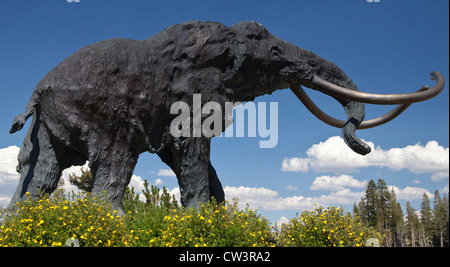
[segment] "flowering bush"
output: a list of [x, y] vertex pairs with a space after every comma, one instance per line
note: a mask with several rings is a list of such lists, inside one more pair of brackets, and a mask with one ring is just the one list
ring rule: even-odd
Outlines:
[[0, 246], [64, 246], [67, 240], [71, 238], [78, 240], [80, 246], [114, 246], [125, 245], [128, 243], [129, 235], [123, 222], [115, 211], [111, 211], [111, 205], [102, 198], [91, 197], [89, 194], [69, 197], [65, 197], [61, 194], [56, 194], [51, 197], [47, 197], [37, 200], [30, 200], [18, 203], [16, 211], [12, 214], [5, 214], [0, 229]]
[[161, 190], [145, 183], [144, 195], [147, 201], [139, 201], [139, 195], [128, 189], [124, 198], [124, 208], [129, 213], [119, 218], [105, 197], [96, 198], [89, 194], [65, 195], [59, 193], [36, 200], [28, 200], [17, 204], [16, 211], [0, 211], [0, 246], [64, 246], [68, 243], [77, 243], [81, 246], [110, 246], [207, 247], [256, 247], [279, 246], [283, 247], [326, 246], [336, 247], [349, 246], [363, 246], [368, 238], [380, 237], [375, 231], [360, 225], [359, 220], [346, 213], [342, 209], [333, 207], [325, 209], [320, 207], [312, 211], [305, 211], [285, 225], [278, 231], [274, 230], [267, 219], [248, 207], [244, 209], [238, 208], [237, 201], [218, 204], [213, 201], [196, 208], [181, 208], [166, 189]]
[[374, 237], [380, 237], [380, 235], [373, 230], [369, 228], [362, 226], [357, 219], [352, 217], [350, 213], [344, 213], [342, 208], [331, 207], [326, 209], [319, 207], [312, 211], [305, 211], [299, 216], [290, 220], [288, 224], [283, 225], [278, 236], [278, 241], [280, 246], [297, 247], [359, 247], [364, 246], [367, 239]]
[[168, 213], [163, 219], [161, 223], [161, 227], [157, 232], [153, 231], [149, 232], [144, 229], [138, 229], [133, 233], [133, 237], [146, 242], [135, 242], [135, 245], [151, 246], [202, 247], [234, 247], [267, 246], [275, 246], [273, 233], [267, 219], [263, 218], [251, 209], [239, 210], [235, 201], [232, 205], [228, 203], [219, 206], [215, 202], [203, 205], [197, 209], [175, 209]]
[[17, 204], [17, 210], [12, 213], [4, 213], [0, 228], [0, 246], [63, 246], [76, 240], [82, 246], [190, 246], [194, 247], [229, 246], [275, 246], [275, 239], [268, 220], [249, 208], [242, 210], [237, 207], [237, 202], [220, 204], [214, 202], [203, 205], [197, 209], [193, 208], [180, 208], [164, 188], [162, 193], [158, 188], [152, 186], [150, 191], [146, 185], [147, 201], [141, 202], [133, 191], [128, 191], [124, 201], [125, 206], [129, 212], [123, 217], [116, 216], [116, 211], [111, 211], [111, 205], [103, 198], [90, 197], [90, 194], [73, 195], [66, 197], [62, 194], [57, 194], [37, 200], [28, 200]]
[[148, 184], [144, 184], [144, 194], [146, 198], [145, 202], [137, 201], [137, 195], [132, 191], [128, 191], [124, 206], [129, 210], [125, 219], [132, 241], [132, 246], [152, 246], [201, 247], [229, 247], [274, 246], [275, 239], [268, 220], [249, 208], [242, 210], [237, 207], [238, 202], [217, 204], [214, 200], [210, 203], [202, 205], [198, 208], [180, 208], [164, 187], [162, 192], [152, 185], [148, 190]]

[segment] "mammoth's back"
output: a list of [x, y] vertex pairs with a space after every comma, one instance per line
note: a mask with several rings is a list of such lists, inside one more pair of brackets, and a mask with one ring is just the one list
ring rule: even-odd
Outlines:
[[82, 48], [68, 57], [52, 70], [41, 80], [37, 86], [40, 92], [47, 90], [64, 90], [101, 89], [106, 86], [112, 86], [111, 90], [119, 86], [118, 81], [130, 78], [134, 75], [141, 75], [144, 70], [149, 67], [146, 52], [143, 46], [143, 41], [118, 38], [95, 43]]
[[[161, 83], [158, 82], [161, 70], [157, 68], [152, 55], [152, 49], [143, 41], [117, 38], [103, 41], [84, 47], [67, 58], [46, 75], [38, 84], [34, 93], [38, 95], [39, 103], [40, 119], [45, 122], [54, 135], [65, 141], [69, 145], [73, 143], [75, 138], [89, 140], [93, 134], [97, 133], [104, 136], [105, 142], [109, 142], [111, 138], [120, 139], [129, 136], [130, 130], [135, 135], [146, 135], [158, 121], [150, 119], [160, 117], [162, 105], [166, 100], [168, 93], [160, 89]], [[160, 144], [161, 140], [147, 140], [147, 142]], [[145, 146], [150, 144], [136, 144]], [[107, 135], [111, 135], [109, 139]]]
[[[92, 134], [114, 135], [115, 140], [123, 140], [128, 138], [131, 131], [139, 139], [138, 146], [149, 147], [151, 151], [156, 151], [165, 145], [170, 136], [169, 127], [174, 116], [169, 112], [171, 104], [181, 100], [187, 102], [192, 101], [192, 93], [203, 89], [202, 101], [218, 101], [224, 97], [220, 94], [222, 87], [221, 79], [215, 79], [222, 76], [222, 70], [210, 62], [222, 63], [215, 58], [222, 58], [228, 52], [225, 40], [232, 40], [233, 34], [226, 26], [218, 23], [193, 21], [172, 26], [145, 40], [113, 39], [103, 41], [84, 47], [67, 58], [52, 70], [40, 81], [35, 90], [40, 107], [41, 116], [55, 136], [65, 140], [67, 144], [72, 143], [67, 141], [77, 138], [89, 140]], [[105, 142], [110, 142], [109, 138], [104, 137]]]

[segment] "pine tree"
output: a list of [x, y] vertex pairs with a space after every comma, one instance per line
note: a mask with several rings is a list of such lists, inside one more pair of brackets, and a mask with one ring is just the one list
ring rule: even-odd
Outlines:
[[419, 219], [416, 214], [416, 210], [412, 207], [409, 201], [407, 201], [406, 204], [407, 216], [406, 214], [407, 223], [406, 225], [410, 241], [410, 243], [412, 247], [416, 247], [417, 241], [419, 238], [420, 223]]
[[429, 243], [432, 238], [434, 232], [433, 221], [433, 216], [432, 211], [430, 205], [430, 200], [427, 194], [425, 193], [424, 193], [422, 198], [421, 209], [420, 214], [421, 212], [421, 218], [420, 220], [422, 228], [422, 235], [423, 233], [421, 245], [424, 246], [429, 246]]
[[444, 194], [443, 201], [444, 208], [446, 216], [444, 216], [446, 220], [444, 234], [444, 245], [445, 247], [449, 247], [449, 218], [450, 214], [449, 207], [449, 202], [448, 193], [446, 194]]
[[64, 193], [65, 191], [64, 187], [65, 183], [64, 178], [61, 176], [58, 182], [56, 190], [57, 192]]
[[358, 223], [363, 223], [361, 211], [360, 205], [359, 205], [355, 202], [354, 201], [353, 210], [353, 214], [354, 218], [358, 218], [356, 219], [360, 222]]
[[435, 232], [433, 240], [436, 246], [444, 247], [444, 234], [446, 229], [446, 225], [448, 221], [448, 216], [449, 216], [448, 212], [445, 207], [444, 201], [441, 198], [438, 190], [435, 191], [434, 207], [433, 211], [434, 219], [434, 226]]
[[354, 203], [353, 208], [354, 216], [359, 218], [360, 222], [368, 227], [373, 228], [385, 237], [384, 242], [384, 246], [410, 246], [414, 247], [419, 246], [424, 247], [433, 246], [449, 246], [449, 204], [448, 193], [442, 199], [436, 189], [433, 209], [431, 208], [429, 195], [424, 192], [422, 199], [420, 217], [412, 206], [410, 202], [406, 202], [406, 218], [404, 215], [400, 204], [397, 200], [393, 188], [389, 190], [384, 180], [379, 179], [377, 183], [370, 179], [364, 194], [359, 203]]
[[366, 224], [367, 226], [372, 227], [377, 227], [377, 213], [376, 209], [378, 200], [377, 199], [377, 195], [376, 191], [377, 187], [374, 181], [375, 180], [370, 180], [366, 189], [365, 194], [361, 201], [361, 212], [363, 220]]
[[378, 179], [378, 182], [376, 187], [377, 203], [376, 209], [377, 211], [377, 219], [378, 227], [380, 231], [383, 229], [388, 229], [388, 222], [387, 217], [390, 211], [391, 194], [390, 193], [385, 181], [382, 179]]
[[388, 214], [387, 225], [386, 229], [391, 235], [392, 246], [405, 246], [405, 239], [407, 231], [406, 227], [404, 223], [403, 214], [400, 203], [397, 202], [395, 193], [392, 188], [392, 190], [390, 194], [391, 198], [390, 198]]
[[93, 187], [93, 183], [92, 182], [93, 178], [91, 173], [89, 169], [85, 170], [81, 167], [81, 172], [82, 172], [80, 176], [77, 176], [75, 173], [69, 174], [69, 177], [70, 183], [76, 186], [80, 189], [86, 192], [91, 192]]

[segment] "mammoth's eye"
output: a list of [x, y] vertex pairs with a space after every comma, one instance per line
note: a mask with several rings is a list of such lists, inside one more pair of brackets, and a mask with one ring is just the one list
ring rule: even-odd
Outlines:
[[272, 56], [278, 56], [280, 55], [280, 51], [278, 47], [277, 46], [273, 46], [271, 49]]

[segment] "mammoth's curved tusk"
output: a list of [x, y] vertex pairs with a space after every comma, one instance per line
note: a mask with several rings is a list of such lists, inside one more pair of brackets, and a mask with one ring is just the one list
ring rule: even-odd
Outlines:
[[306, 107], [309, 111], [319, 119], [324, 122], [330, 125], [338, 128], [342, 128], [345, 124], [346, 122], [342, 120], [337, 119], [330, 116], [321, 110], [309, 97], [303, 89], [299, 85], [291, 84], [291, 87], [290, 87], [293, 92], [297, 97]]
[[[338, 128], [342, 128], [346, 123], [346, 121], [337, 119], [328, 115], [324, 112], [312, 101], [304, 90], [299, 85], [292, 84], [291, 89], [294, 93], [299, 99], [307, 108], [310, 112], [322, 121], [330, 125]], [[380, 117], [362, 122], [357, 129], [366, 129], [375, 127], [386, 123], [392, 120], [398, 116], [412, 104], [403, 104], [398, 106], [388, 113]], [[428, 90], [428, 86], [425, 86], [420, 89], [417, 92]]]
[[384, 95], [359, 92], [355, 91], [336, 85], [321, 78], [316, 75], [313, 76], [312, 83], [315, 89], [327, 94], [344, 99], [354, 101], [365, 103], [386, 105], [397, 104], [409, 104], [424, 101], [432, 98], [439, 94], [443, 89], [445, 85], [445, 81], [442, 75], [438, 71], [433, 71], [431, 74], [431, 80], [437, 80], [436, 85], [428, 90], [419, 90], [418, 92], [405, 94], [390, 94]]

